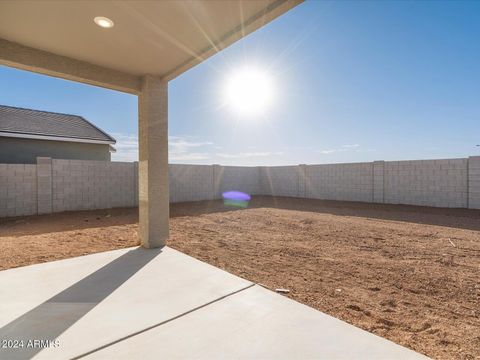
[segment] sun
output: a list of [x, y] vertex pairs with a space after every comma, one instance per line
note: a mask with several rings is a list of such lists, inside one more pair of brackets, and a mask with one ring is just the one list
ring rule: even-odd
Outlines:
[[272, 78], [268, 72], [258, 68], [250, 67], [244, 67], [233, 72], [227, 79], [225, 90], [225, 101], [227, 105], [235, 114], [245, 116], [252, 116], [263, 115], [269, 109], [272, 104], [273, 96], [273, 85]]

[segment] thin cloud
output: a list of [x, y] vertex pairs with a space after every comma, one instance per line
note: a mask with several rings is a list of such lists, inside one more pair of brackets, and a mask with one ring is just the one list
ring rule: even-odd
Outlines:
[[129, 162], [134, 161], [138, 161], [138, 139], [136, 135], [131, 135], [116, 133], [113, 134], [113, 136], [117, 141], [114, 147], [116, 148], [116, 152], [112, 154], [112, 160], [117, 161], [127, 161]]
[[339, 152], [343, 152], [353, 150], [360, 151], [357, 149], [361, 146], [358, 144], [345, 144], [347, 145], [343, 145], [339, 148], [322, 150], [318, 150], [317, 152], [321, 154], [331, 154]]
[[223, 158], [236, 159], [240, 159], [254, 157], [263, 157], [276, 156], [283, 155], [283, 153], [281, 152], [241, 152], [239, 153], [233, 153], [235, 154], [229, 153], [216, 153], [217, 156]]
[[[205, 151], [197, 151], [204, 147], [208, 147], [213, 145], [213, 143], [208, 141], [193, 141], [190, 137], [174, 136], [169, 136], [169, 161], [185, 161], [204, 160], [210, 158], [210, 154]], [[138, 161], [138, 135], [117, 133], [112, 135], [118, 140], [115, 146], [117, 152], [112, 154], [112, 160], [117, 161]]]
[[[197, 149], [208, 147], [214, 145], [212, 142], [206, 141], [201, 142], [197, 141], [192, 141], [189, 137], [173, 136], [169, 136], [169, 161], [190, 161], [205, 160], [211, 157], [209, 153], [205, 151], [198, 151]], [[197, 151], [192, 151], [195, 149]]]
[[208, 153], [193, 153], [175, 154], [171, 154], [170, 152], [169, 156], [169, 160], [172, 161], [192, 161], [210, 159], [210, 154]]
[[196, 148], [200, 147], [213, 145], [213, 143], [211, 142], [205, 142], [191, 141], [188, 137], [170, 136], [169, 137], [169, 148], [173, 150], [171, 151], [178, 152], [185, 152], [189, 150], [191, 148]]
[[354, 151], [362, 153], [374, 152], [377, 150], [374, 149], [358, 149]]

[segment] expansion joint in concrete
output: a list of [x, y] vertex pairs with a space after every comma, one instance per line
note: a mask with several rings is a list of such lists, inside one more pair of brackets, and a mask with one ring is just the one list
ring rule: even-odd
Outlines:
[[185, 312], [166, 320], [148, 327], [146, 328], [128, 335], [111, 342], [87, 352], [72, 358], [72, 360], [75, 360], [83, 358], [87, 356], [128, 339], [136, 336], [171, 322], [187, 315], [201, 309], [244, 291], [258, 284], [256, 283], [253, 283], [240, 289], [227, 294], [216, 299], [206, 303], [198, 306], [190, 310]]

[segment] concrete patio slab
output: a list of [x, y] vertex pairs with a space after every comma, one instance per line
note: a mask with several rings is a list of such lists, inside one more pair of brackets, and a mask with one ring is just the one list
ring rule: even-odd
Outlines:
[[172, 249], [166, 247], [162, 249], [131, 248], [9, 270], [0, 272], [0, 339], [59, 339], [59, 347], [44, 349], [26, 349], [10, 351], [0, 350], [0, 358], [17, 359], [31, 358], [60, 359], [71, 358], [95, 349], [118, 339], [179, 315], [250, 285], [251, 283]]
[[89, 355], [89, 359], [267, 359], [423, 359], [422, 355], [367, 332], [256, 285], [177, 319]]
[[[0, 349], [0, 358], [17, 359], [64, 359], [82, 357], [97, 359], [147, 359], [170, 358], [185, 359], [240, 358], [270, 358], [387, 359], [421, 359], [421, 355], [296, 302], [169, 248], [165, 247], [161, 250], [125, 249], [9, 270], [0, 272], [0, 339], [25, 340], [23, 349]], [[30, 340], [58, 339], [57, 344], [42, 350], [40, 345], [31, 349], [24, 346]]]

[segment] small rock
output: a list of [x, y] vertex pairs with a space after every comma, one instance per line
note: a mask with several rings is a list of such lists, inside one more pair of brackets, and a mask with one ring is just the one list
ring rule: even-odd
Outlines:
[[281, 293], [286, 294], [290, 292], [290, 290], [282, 288], [278, 288], [274, 290], [278, 293]]

